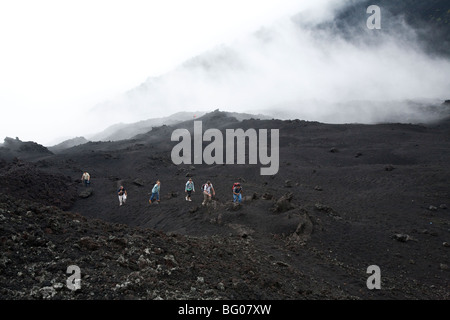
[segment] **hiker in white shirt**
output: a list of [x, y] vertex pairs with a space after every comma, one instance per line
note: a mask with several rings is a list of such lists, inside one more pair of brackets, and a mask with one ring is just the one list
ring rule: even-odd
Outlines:
[[121, 185], [117, 192], [119, 200], [119, 206], [121, 206], [126, 203], [127, 196], [127, 192], [125, 188], [122, 186]]
[[83, 174], [81, 179], [85, 186], [87, 187], [90, 183], [90, 177], [89, 173], [85, 171]]
[[215, 196], [215, 191], [210, 181], [206, 181], [208, 182], [202, 186], [204, 198], [204, 200], [202, 204], [204, 206], [211, 201], [212, 201], [212, 196]]

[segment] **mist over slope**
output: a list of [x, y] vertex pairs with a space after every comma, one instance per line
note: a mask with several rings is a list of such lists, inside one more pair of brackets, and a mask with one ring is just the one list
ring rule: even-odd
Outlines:
[[114, 141], [127, 139], [131, 138], [136, 135], [148, 132], [154, 127], [164, 125], [170, 125], [174, 124], [191, 119], [202, 116], [204, 113], [196, 112], [179, 112], [172, 115], [166, 117], [143, 120], [133, 123], [121, 123], [115, 124], [98, 133], [94, 134], [90, 136], [90, 140], [95, 141], [107, 141], [109, 140]]
[[367, 29], [367, 1], [328, 2], [328, 7], [315, 8], [292, 15], [291, 19], [279, 21], [233, 43], [220, 46], [190, 60], [167, 74], [149, 78], [143, 83], [117, 99], [98, 105], [93, 109], [92, 114], [105, 114], [105, 109], [112, 118], [116, 111], [126, 108], [128, 112], [123, 116], [131, 118], [147, 114], [164, 115], [181, 109], [207, 111], [217, 108], [241, 112], [259, 112], [280, 117], [339, 123], [415, 122], [430, 121], [440, 116], [424, 120], [423, 108], [437, 106], [448, 97], [450, 62], [445, 50], [448, 38], [447, 34], [441, 30], [448, 30], [446, 5], [443, 1], [426, 2], [407, 1], [402, 5], [385, 1], [378, 2], [382, 9], [382, 30], [371, 30]]
[[[448, 58], [450, 54], [450, 38], [449, 34], [450, 20], [450, 6], [447, 0], [434, 0], [428, 1], [412, 0], [396, 1], [382, 0], [374, 2], [369, 0], [355, 0], [347, 1], [348, 5], [339, 11], [334, 22], [336, 32], [352, 34], [356, 31], [367, 35], [366, 20], [361, 18], [360, 13], [371, 5], [378, 5], [382, 10], [382, 28], [384, 34], [388, 33], [393, 34], [398, 33], [400, 29], [406, 40], [417, 41], [423, 49], [432, 55], [444, 56]], [[410, 29], [409, 39], [408, 40], [408, 29]], [[371, 37], [366, 37], [366, 42]]]
[[[115, 141], [127, 139], [130, 139], [140, 134], [144, 134], [150, 131], [155, 127], [158, 127], [164, 125], [175, 125], [182, 122], [200, 118], [205, 115], [205, 112], [178, 112], [167, 117], [148, 119], [133, 123], [121, 123], [113, 125], [98, 133], [90, 136], [90, 141]], [[260, 114], [258, 115], [230, 112], [225, 112], [229, 117], [234, 117], [240, 121], [251, 118], [266, 119], [271, 118]]]

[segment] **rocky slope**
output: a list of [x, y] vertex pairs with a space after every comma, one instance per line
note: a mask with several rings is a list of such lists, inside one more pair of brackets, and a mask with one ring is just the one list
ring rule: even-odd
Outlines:
[[[40, 205], [23, 200], [16, 200], [8, 196], [0, 195], [0, 244], [2, 251], [0, 262], [0, 294], [2, 299], [291, 299], [314, 298], [353, 298], [318, 279], [314, 279], [273, 256], [267, 254], [246, 237], [190, 237], [153, 231], [148, 229], [131, 228], [121, 224], [111, 224], [98, 220], [87, 219], [81, 215], [61, 211], [55, 207]], [[66, 270], [72, 264], [81, 268], [81, 289], [72, 292], [66, 285], [67, 277]]]

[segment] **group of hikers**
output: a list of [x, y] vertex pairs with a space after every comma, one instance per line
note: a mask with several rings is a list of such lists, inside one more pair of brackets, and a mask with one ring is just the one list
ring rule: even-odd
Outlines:
[[[204, 206], [211, 202], [213, 197], [215, 196], [215, 191], [211, 181], [208, 180], [205, 184], [202, 185], [203, 200], [202, 205]], [[149, 201], [150, 204], [154, 203], [157, 204], [160, 202], [160, 194], [161, 182], [158, 180], [153, 187]], [[235, 183], [232, 190], [233, 192], [233, 202], [242, 203], [242, 188], [240, 183]], [[186, 201], [192, 201], [192, 193], [195, 192], [195, 186], [191, 177], [186, 183], [185, 186]], [[126, 196], [126, 191], [123, 186], [120, 186], [118, 193], [120, 205], [125, 204]], [[121, 195], [125, 195], [125, 198], [121, 198]]]
[[[202, 205], [204, 206], [211, 202], [213, 197], [215, 196], [215, 191], [211, 181], [208, 180], [201, 188], [203, 195], [203, 200]], [[158, 179], [152, 189], [151, 194], [149, 201], [150, 204], [154, 203], [157, 204], [160, 202], [160, 191], [161, 183]], [[233, 200], [234, 203], [239, 202], [237, 203], [242, 203], [242, 194], [243, 190], [239, 182], [234, 183], [232, 188]], [[195, 186], [191, 177], [185, 184], [185, 195], [186, 193], [185, 201], [192, 201], [192, 193], [195, 192]], [[126, 203], [127, 195], [127, 191], [122, 184], [117, 191], [119, 202], [119, 207]], [[81, 179], [85, 186], [90, 186], [90, 176], [88, 172], [84, 172]]]
[[[202, 205], [205, 206], [209, 203], [216, 194], [216, 192], [210, 180], [203, 184], [201, 189], [203, 194], [203, 200]], [[160, 199], [161, 181], [158, 180], [153, 187], [151, 195], [148, 201], [151, 205], [153, 203], [157, 204], [161, 201]], [[240, 183], [237, 182], [233, 184], [232, 192], [233, 190], [233, 202], [242, 203], [242, 188]], [[190, 177], [184, 188], [184, 191], [186, 195], [186, 201], [192, 201], [192, 193], [195, 192], [195, 188], [194, 181]], [[119, 206], [125, 205], [127, 198], [127, 191], [122, 184], [117, 191], [117, 195], [119, 199]], [[82, 176], [81, 179], [83, 183], [86, 187], [90, 185], [91, 176], [85, 171]]]

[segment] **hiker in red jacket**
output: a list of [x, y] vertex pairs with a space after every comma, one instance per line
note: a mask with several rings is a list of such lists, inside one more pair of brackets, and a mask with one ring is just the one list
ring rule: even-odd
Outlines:
[[241, 183], [235, 183], [233, 186], [233, 201], [235, 204], [237, 200], [240, 204], [242, 200], [242, 188], [240, 184]]

